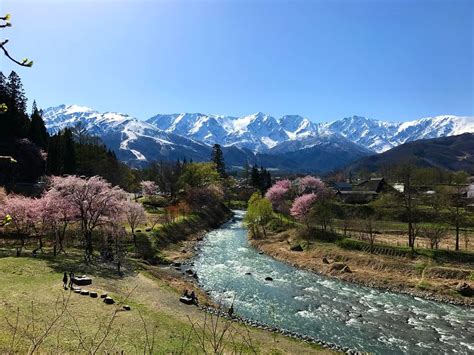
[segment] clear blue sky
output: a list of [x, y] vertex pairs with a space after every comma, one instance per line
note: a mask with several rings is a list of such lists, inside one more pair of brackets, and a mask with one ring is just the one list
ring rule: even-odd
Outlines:
[[[408, 120], [439, 114], [474, 115], [474, 43], [474, 1], [371, 0], [307, 1], [211, 0], [207, 1], [83, 0], [5, 0], [0, 2], [0, 12], [12, 14], [13, 27], [0, 33], [12, 42], [9, 48], [14, 56], [31, 58], [36, 62], [32, 69], [14, 68], [21, 74], [28, 97], [37, 100], [40, 107], [54, 106], [63, 103], [76, 103], [104, 111], [119, 111], [145, 119], [157, 113], [196, 112], [241, 115], [261, 111], [277, 116], [285, 114], [301, 114], [315, 121], [327, 121], [355, 114], [379, 119]], [[3, 72], [9, 72], [14, 67], [3, 57], [0, 62]]]

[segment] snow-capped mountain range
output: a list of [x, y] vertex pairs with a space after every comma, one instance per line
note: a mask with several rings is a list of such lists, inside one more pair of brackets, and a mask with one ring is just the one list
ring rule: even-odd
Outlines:
[[233, 145], [250, 149], [256, 152], [266, 152], [280, 144], [287, 141], [303, 140], [309, 137], [314, 137], [337, 134], [372, 151], [379, 153], [409, 141], [455, 135], [474, 131], [474, 117], [463, 117], [448, 115], [425, 118], [409, 122], [399, 123], [369, 119], [358, 116], [354, 116], [327, 123], [314, 123], [307, 118], [297, 115], [288, 115], [278, 118], [260, 112], [248, 116], [238, 117], [198, 114], [184, 114], [157, 115], [147, 120], [147, 122], [167, 132], [190, 137], [208, 144], [218, 143], [225, 146]]
[[[409, 122], [400, 123], [376, 120], [355, 116], [327, 123], [315, 123], [306, 118], [296, 115], [288, 115], [278, 118], [261, 112], [241, 117], [195, 113], [167, 114], [159, 114], [143, 121], [124, 114], [108, 112], [101, 113], [88, 108], [75, 105], [63, 105], [44, 110], [44, 118], [47, 128], [51, 132], [80, 124], [90, 134], [101, 137], [104, 142], [117, 152], [118, 156], [124, 161], [144, 163], [155, 160], [185, 158], [197, 160], [207, 160], [211, 144], [218, 143], [230, 152], [232, 157], [240, 157], [231, 163], [239, 164], [242, 159], [257, 163], [268, 160], [264, 157], [278, 155], [280, 160], [285, 159], [284, 155], [297, 151], [306, 151], [301, 156], [319, 155], [333, 151], [348, 155], [349, 159], [382, 152], [409, 141], [455, 135], [474, 131], [474, 117], [464, 117], [448, 115], [425, 118]], [[291, 154], [293, 159], [299, 158]], [[270, 163], [275, 159], [269, 159]]]

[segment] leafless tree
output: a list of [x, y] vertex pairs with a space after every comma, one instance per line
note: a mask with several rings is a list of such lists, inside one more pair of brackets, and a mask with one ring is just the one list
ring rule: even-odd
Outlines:
[[428, 238], [430, 244], [430, 248], [433, 249], [438, 249], [441, 241], [446, 238], [447, 234], [447, 232], [446, 228], [439, 226], [435, 226], [437, 227], [429, 227], [423, 228], [422, 232], [426, 238]]

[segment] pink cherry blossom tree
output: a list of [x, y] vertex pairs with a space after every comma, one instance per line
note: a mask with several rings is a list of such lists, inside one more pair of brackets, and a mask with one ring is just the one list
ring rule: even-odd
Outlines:
[[305, 223], [309, 230], [309, 214], [311, 210], [312, 205], [318, 200], [318, 196], [313, 193], [308, 193], [310, 194], [305, 194], [296, 198], [294, 201], [290, 211], [291, 215], [300, 221]]
[[274, 186], [279, 186], [287, 190], [289, 190], [291, 187], [291, 181], [287, 179], [283, 179], [285, 180], [280, 180], [275, 183]]
[[8, 195], [7, 197], [1, 206], [2, 215], [8, 215], [11, 217], [10, 222], [6, 228], [13, 232], [14, 236], [19, 239], [20, 245], [17, 249], [17, 256], [20, 256], [26, 240], [34, 231], [34, 225], [38, 218], [37, 215], [36, 200], [19, 195]]
[[43, 211], [43, 222], [44, 226], [53, 237], [53, 252], [54, 256], [61, 252], [65, 253], [64, 246], [64, 241], [68, 227], [70, 227], [77, 219], [78, 212], [76, 208], [66, 200], [66, 198], [59, 193], [56, 189], [49, 189], [43, 197], [44, 204]]
[[283, 212], [285, 208], [285, 199], [287, 198], [288, 190], [289, 192], [289, 187], [285, 187], [285, 185], [281, 186], [283, 185], [276, 183], [273, 186], [268, 189], [265, 195], [265, 196], [271, 203], [274, 210], [281, 212]]
[[135, 229], [141, 224], [146, 222], [146, 215], [145, 210], [141, 204], [132, 201], [128, 201], [124, 204], [124, 208], [127, 221], [129, 224], [132, 232], [133, 240], [134, 245], [136, 246], [136, 240]]
[[85, 251], [85, 261], [90, 262], [93, 254], [92, 234], [95, 230], [103, 227], [121, 223], [124, 219], [124, 203], [126, 200], [126, 196], [123, 190], [118, 187], [112, 185], [99, 176], [95, 176], [85, 179], [75, 176], [69, 176], [65, 177], [52, 177], [52, 190], [67, 201], [73, 207], [78, 218], [84, 241]]
[[296, 180], [295, 182], [298, 195], [313, 193], [317, 194], [321, 191], [325, 190], [326, 188], [325, 184], [321, 181], [321, 179], [308, 175], [304, 177]]
[[153, 196], [159, 193], [159, 188], [155, 182], [147, 180], [148, 181], [142, 181], [140, 184], [142, 191], [145, 196]]

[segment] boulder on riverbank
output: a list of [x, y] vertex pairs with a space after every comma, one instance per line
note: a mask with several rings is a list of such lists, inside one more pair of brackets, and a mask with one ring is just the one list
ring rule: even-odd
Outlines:
[[298, 240], [291, 242], [289, 248], [292, 252], [293, 251], [301, 252], [308, 249], [308, 242], [303, 240]]
[[340, 262], [333, 262], [335, 263], [331, 264], [330, 269], [331, 272], [336, 271], [338, 271], [346, 273], [352, 273], [352, 271], [347, 264]]

